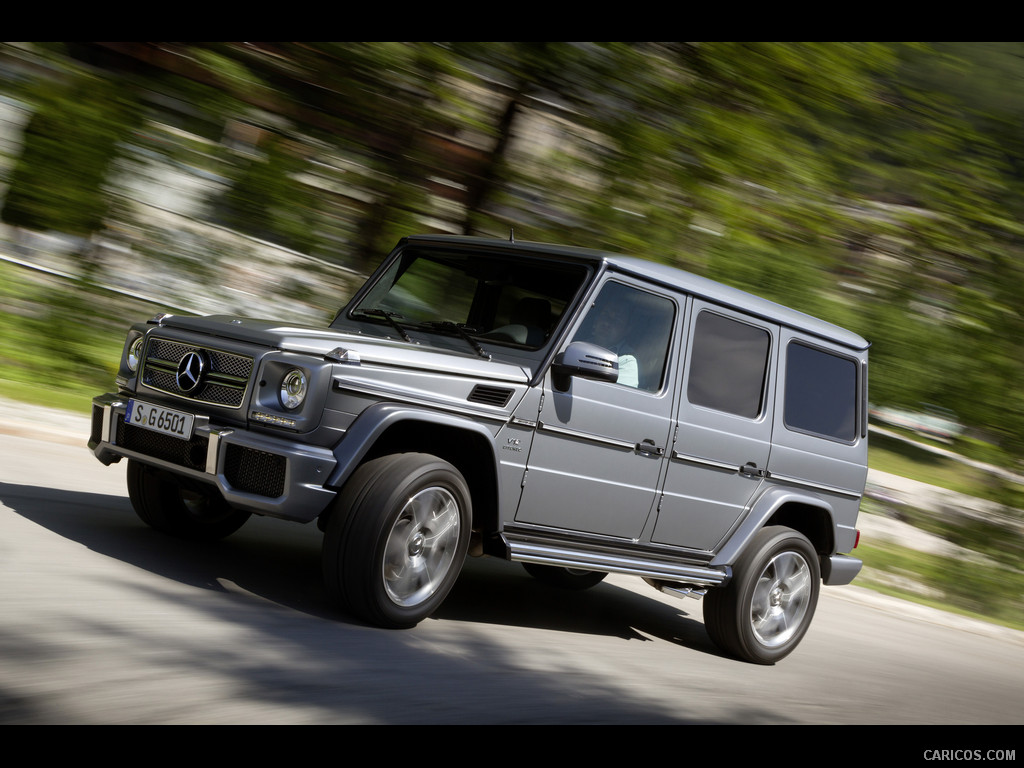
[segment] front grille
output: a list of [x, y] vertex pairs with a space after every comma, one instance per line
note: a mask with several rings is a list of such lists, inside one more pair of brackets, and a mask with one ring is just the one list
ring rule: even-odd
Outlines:
[[205, 471], [208, 446], [208, 439], [204, 436], [195, 436], [187, 441], [126, 423], [122, 414], [117, 416], [116, 445], [187, 468]]
[[[142, 374], [142, 381], [146, 386], [159, 391], [213, 405], [237, 408], [242, 405], [254, 362], [253, 358], [203, 346], [183, 343], [156, 337], [149, 339]], [[197, 388], [191, 392], [184, 392], [179, 388], [176, 378], [179, 363], [189, 352], [199, 352], [203, 357], [207, 366]]]
[[284, 493], [287, 459], [283, 456], [229, 443], [226, 448], [224, 474], [229, 483], [238, 490], [272, 498], [280, 497]]

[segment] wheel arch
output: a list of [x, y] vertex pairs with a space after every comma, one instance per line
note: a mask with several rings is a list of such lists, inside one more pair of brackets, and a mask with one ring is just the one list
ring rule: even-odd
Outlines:
[[801, 493], [788, 488], [775, 487], [768, 490], [755, 501], [750, 512], [721, 549], [713, 560], [712, 565], [732, 565], [760, 529], [772, 525], [786, 526], [803, 534], [810, 542], [820, 557], [827, 557], [835, 551], [834, 511], [829, 503], [816, 495]]
[[805, 501], [791, 501], [780, 506], [764, 524], [765, 526], [776, 525], [786, 526], [801, 533], [811, 542], [819, 556], [825, 557], [834, 551], [835, 541], [831, 508], [824, 504], [812, 504]]
[[385, 455], [412, 452], [431, 454], [452, 464], [463, 476], [470, 490], [473, 508], [474, 528], [496, 527], [499, 492], [499, 478], [492, 434], [480, 423], [451, 414], [392, 404], [378, 404], [368, 409], [356, 420], [334, 452], [339, 463], [325, 485], [340, 490], [351, 475], [361, 464]]

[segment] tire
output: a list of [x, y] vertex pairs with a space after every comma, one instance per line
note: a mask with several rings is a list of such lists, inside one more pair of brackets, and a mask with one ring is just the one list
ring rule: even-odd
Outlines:
[[411, 453], [391, 455], [367, 462], [355, 471], [337, 500], [327, 523], [322, 552], [322, 569], [327, 590], [339, 605], [367, 623], [390, 628], [410, 628], [432, 614], [443, 602], [459, 575], [468, 550], [472, 520], [471, 498], [468, 487], [460, 472], [448, 462], [426, 454]]
[[132, 505], [141, 520], [156, 530], [182, 538], [197, 541], [219, 540], [235, 532], [249, 519], [251, 513], [231, 507], [215, 487], [207, 484], [186, 482], [167, 472], [130, 459], [127, 468], [127, 488]]
[[564, 589], [575, 590], [585, 590], [597, 585], [606, 577], [607, 573], [599, 571], [593, 571], [566, 567], [542, 565], [533, 563], [523, 563], [524, 569], [532, 576], [549, 585]]
[[732, 580], [724, 587], [710, 590], [704, 600], [705, 626], [713, 642], [725, 652], [752, 663], [773, 664], [791, 653], [804, 637], [813, 617], [820, 589], [820, 570], [818, 556], [808, 539], [795, 530], [780, 526], [762, 528], [735, 565]]

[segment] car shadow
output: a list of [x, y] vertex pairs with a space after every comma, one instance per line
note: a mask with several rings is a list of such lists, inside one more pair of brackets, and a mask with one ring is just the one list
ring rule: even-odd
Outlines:
[[636, 577], [635, 590], [622, 585], [634, 582], [634, 577], [610, 576], [595, 587], [580, 591], [550, 586], [530, 576], [520, 564], [493, 558], [469, 558], [466, 563], [459, 580], [445, 602], [435, 614], [435, 618], [513, 626], [523, 626], [563, 632], [611, 636], [631, 640], [650, 640], [654, 638], [717, 655], [719, 651], [711, 644], [700, 616], [700, 604], [697, 600], [662, 597]]
[[[321, 533], [314, 524], [303, 525], [254, 516], [236, 533], [221, 542], [201, 543], [179, 540], [149, 528], [137, 518], [127, 497], [0, 482], [0, 502], [18, 515], [91, 550], [180, 583], [201, 589], [247, 594], [314, 617], [357, 625], [362, 624], [331, 604], [320, 574]], [[696, 601], [660, 598], [650, 587], [650, 598], [609, 580], [582, 592], [548, 586], [529, 575], [519, 564], [492, 558], [468, 558], [456, 586], [432, 619], [522, 627], [641, 640], [656, 638], [718, 656], [698, 616], [700, 604]]]

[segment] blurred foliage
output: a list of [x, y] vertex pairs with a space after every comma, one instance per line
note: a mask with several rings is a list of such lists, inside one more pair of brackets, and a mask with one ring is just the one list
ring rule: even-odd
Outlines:
[[886, 542], [879, 542], [859, 547], [857, 551], [866, 567], [855, 583], [903, 598], [907, 598], [946, 610], [997, 622], [1015, 629], [1024, 629], [1020, 608], [1020, 597], [1024, 590], [1024, 574], [1017, 565], [1008, 565], [996, 561], [981, 559], [965, 568], [962, 557], [946, 556], [917, 551]]
[[[927, 531], [956, 545], [980, 554], [1006, 567], [1019, 571], [1024, 561], [1024, 537], [997, 522], [968, 517], [952, 519], [915, 509], [900, 508], [900, 518], [919, 529]], [[1024, 573], [1020, 574], [1024, 585]]]
[[874, 469], [943, 488], [970, 496], [989, 500], [1004, 506], [1024, 510], [1024, 486], [1010, 482], [991, 472], [953, 457], [929, 451], [921, 446], [926, 440], [916, 433], [903, 440], [880, 432], [871, 436], [869, 452], [869, 465]]
[[112, 207], [110, 173], [128, 153], [144, 153], [208, 179], [202, 215], [244, 233], [362, 270], [372, 267], [402, 234], [445, 231], [560, 242], [623, 251], [679, 266], [843, 324], [872, 341], [871, 397], [875, 403], [909, 407], [928, 401], [951, 409], [980, 436], [1021, 458], [1024, 449], [1024, 360], [1022, 217], [1024, 210], [1024, 44], [1016, 43], [97, 43], [0, 45], [0, 88], [32, 109], [3, 206], [4, 222], [87, 237], [131, 209]]
[[283, 138], [275, 136], [264, 142], [261, 155], [237, 164], [234, 172], [230, 174], [228, 191], [220, 198], [213, 220], [252, 235], [274, 241], [299, 251], [310, 252], [316, 247], [314, 234], [315, 216], [318, 206], [315, 191], [296, 177], [303, 167], [302, 160]]
[[111, 203], [103, 188], [120, 143], [126, 139], [140, 120], [139, 106], [110, 79], [77, 73], [63, 80], [39, 79], [23, 94], [35, 108], [24, 132], [22, 151], [14, 168], [0, 214], [5, 223], [29, 229], [54, 230], [86, 239], [101, 228]]
[[[77, 285], [76, 290], [68, 291], [63, 281], [29, 278], [17, 267], [0, 262], [0, 371], [0, 394], [26, 401], [83, 411], [95, 393], [109, 387], [115, 375], [124, 335], [123, 322], [112, 302], [98, 303], [84, 285]], [[61, 378], [55, 379], [54, 370], [61, 370]]]

